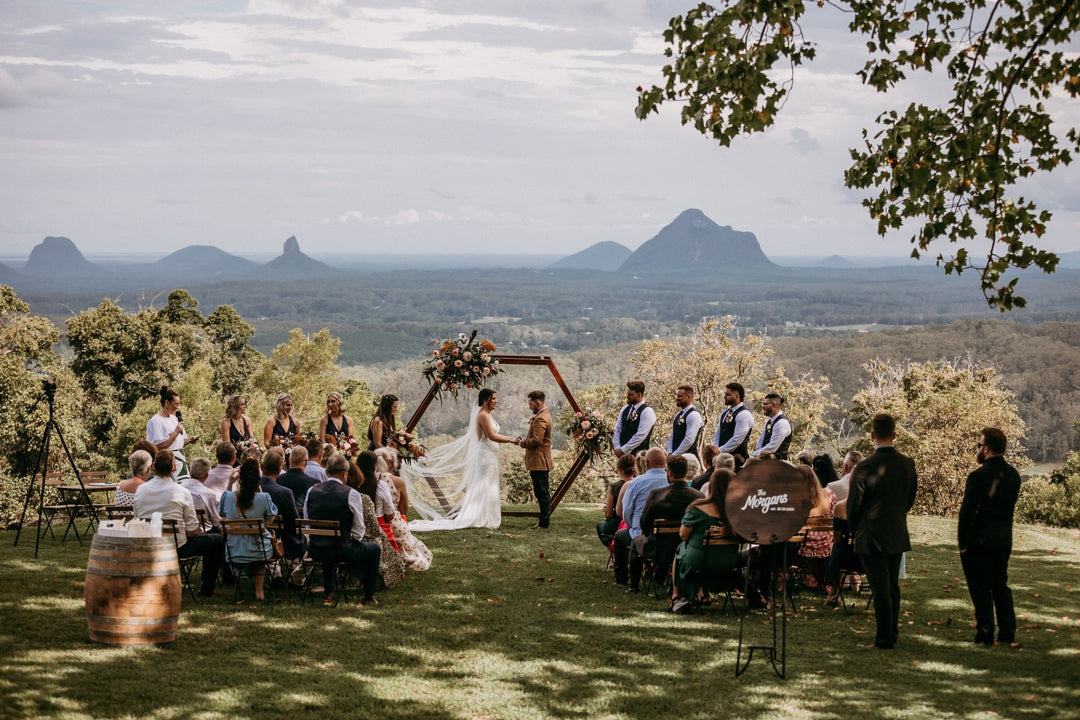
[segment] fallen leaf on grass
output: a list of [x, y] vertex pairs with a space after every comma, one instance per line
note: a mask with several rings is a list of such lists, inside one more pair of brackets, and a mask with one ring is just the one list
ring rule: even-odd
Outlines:
[[487, 601], [485, 602], [492, 604], [498, 604], [500, 600], [494, 599], [489, 598], [485, 600]]

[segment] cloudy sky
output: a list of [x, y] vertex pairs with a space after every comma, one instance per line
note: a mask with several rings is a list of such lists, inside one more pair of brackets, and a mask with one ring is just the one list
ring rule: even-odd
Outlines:
[[[382, 3], [375, 0], [128, 1], [0, 0], [0, 255], [23, 256], [46, 235], [67, 235], [86, 253], [167, 253], [189, 244], [212, 244], [234, 253], [276, 253], [290, 234], [310, 253], [576, 252], [597, 241], [614, 240], [635, 249], [686, 208], [698, 207], [719, 224], [754, 232], [769, 255], [908, 255], [906, 235], [880, 241], [854, 194], [840, 185], [848, 148], [859, 143], [859, 130], [889, 103], [905, 104], [899, 94], [885, 98], [859, 85], [862, 41], [847, 35], [839, 12], [814, 9], [804, 30], [819, 46], [819, 59], [798, 74], [794, 93], [774, 129], [725, 149], [679, 124], [675, 106], [643, 123], [634, 118], [635, 87], [659, 82], [666, 20], [694, 4], [691, 0], [467, 0]], [[1055, 250], [1078, 249], [1080, 177], [1071, 169], [1030, 188], [1057, 216], [1043, 245]], [[1061, 115], [1080, 114], [1063, 104]]]

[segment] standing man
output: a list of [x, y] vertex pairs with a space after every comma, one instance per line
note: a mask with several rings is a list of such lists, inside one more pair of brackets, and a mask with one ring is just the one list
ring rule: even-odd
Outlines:
[[876, 623], [874, 646], [879, 649], [892, 649], [898, 638], [900, 596], [899, 573], [902, 554], [911, 549], [906, 520], [907, 513], [914, 503], [917, 489], [917, 476], [913, 460], [893, 448], [896, 427], [894, 418], [886, 414], [877, 414], [871, 420], [871, 437], [875, 445], [874, 453], [856, 466], [852, 474], [847, 504], [848, 521], [855, 538], [855, 551], [859, 556], [872, 589]]
[[525, 438], [518, 438], [518, 444], [525, 449], [525, 463], [530, 475], [535, 496], [539, 506], [538, 529], [548, 529], [550, 521], [549, 473], [553, 466], [551, 451], [552, 420], [550, 412], [545, 405], [545, 393], [539, 390], [533, 390], [527, 394], [529, 408], [533, 414], [530, 420], [528, 433]]
[[668, 445], [668, 455], [680, 455], [687, 453], [697, 456], [697, 445], [700, 433], [704, 423], [702, 415], [693, 405], [694, 389], [688, 385], [681, 385], [677, 387], [676, 398], [676, 404], [679, 409], [673, 420], [671, 434]]
[[715, 434], [713, 444], [718, 447], [720, 452], [726, 452], [735, 456], [736, 472], [740, 469], [750, 455], [748, 447], [750, 431], [754, 428], [753, 415], [744, 403], [745, 389], [739, 382], [731, 382], [726, 385], [723, 397], [727, 409], [721, 414]]
[[626, 383], [626, 404], [620, 412], [615, 424], [613, 435], [614, 454], [618, 457], [645, 451], [650, 447], [651, 434], [656, 420], [655, 411], [643, 401], [645, 386], [643, 382], [635, 380]]
[[975, 611], [976, 627], [975, 644], [993, 645], [994, 639], [994, 615], [996, 610], [999, 643], [1015, 645], [1016, 620], [1011, 591], [1007, 584], [1007, 571], [1011, 551], [1013, 517], [1021, 480], [1015, 468], [1005, 461], [1006, 437], [999, 428], [983, 428], [976, 455], [980, 466], [968, 476], [958, 522], [958, 539], [961, 562]]
[[762, 405], [763, 412], [768, 419], [754, 453], [754, 457], [759, 457], [767, 453], [771, 454], [779, 460], [788, 460], [788, 449], [791, 443], [792, 431], [791, 424], [783, 413], [784, 398], [776, 393], [770, 393], [765, 396]]

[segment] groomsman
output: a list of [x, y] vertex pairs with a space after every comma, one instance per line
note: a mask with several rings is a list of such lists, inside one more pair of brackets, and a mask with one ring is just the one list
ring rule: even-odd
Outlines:
[[745, 389], [739, 382], [731, 382], [726, 385], [723, 398], [727, 409], [721, 414], [714, 437], [713, 445], [717, 446], [720, 452], [726, 452], [735, 456], [736, 471], [740, 468], [749, 456], [749, 435], [754, 426], [753, 414], [744, 404]]
[[765, 396], [762, 406], [763, 411], [768, 419], [761, 436], [758, 441], [754, 456], [759, 457], [766, 453], [770, 453], [776, 458], [782, 460], [788, 460], [788, 449], [791, 443], [792, 429], [791, 424], [783, 413], [784, 398], [776, 393], [770, 393]]
[[676, 404], [680, 409], [673, 419], [671, 433], [667, 449], [669, 455], [678, 455], [689, 453], [697, 456], [697, 442], [704, 423], [702, 415], [693, 405], [694, 389], [688, 385], [681, 385], [677, 387]]
[[617, 458], [627, 454], [635, 454], [646, 450], [650, 447], [652, 431], [656, 421], [655, 411], [644, 401], [645, 383], [635, 380], [626, 383], [626, 404], [620, 412], [615, 424], [613, 435], [614, 452]]

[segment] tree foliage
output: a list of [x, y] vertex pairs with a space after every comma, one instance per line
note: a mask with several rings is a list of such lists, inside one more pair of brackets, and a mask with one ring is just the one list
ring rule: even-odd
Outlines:
[[[863, 83], [882, 93], [891, 93], [914, 73], [944, 71], [951, 85], [951, 96], [939, 106], [914, 101], [903, 109], [887, 109], [876, 118], [876, 130], [864, 130], [862, 147], [851, 150], [852, 164], [845, 173], [846, 186], [872, 192], [863, 202], [882, 237], [913, 220], [920, 226], [911, 238], [913, 258], [930, 251], [934, 242], [943, 239], [955, 247], [937, 252], [937, 261], [947, 274], [978, 271], [987, 303], [1004, 311], [1027, 304], [1015, 291], [1018, 277], [1006, 278], [1012, 269], [1033, 267], [1053, 273], [1059, 258], [1030, 243], [1043, 235], [1052, 214], [1019, 193], [1025, 179], [1069, 163], [1080, 145], [1077, 128], [1055, 131], [1046, 101], [1080, 93], [1080, 58], [1064, 48], [1080, 24], [1080, 3], [1008, 0], [914, 0], [902, 4], [876, 0], [816, 0], [817, 7], [832, 6], [848, 13], [850, 32], [866, 37], [868, 60], [858, 74]], [[808, 5], [804, 0], [725, 1], [714, 5], [704, 3], [671, 20], [664, 37], [671, 62], [663, 67], [664, 85], [640, 89], [636, 115], [643, 120], [666, 102], [682, 102], [681, 120], [727, 147], [740, 134], [762, 131], [772, 125], [790, 90], [796, 67], [814, 58], [814, 47], [799, 27]]]
[[[724, 410], [723, 389], [729, 382], [738, 382], [746, 388], [746, 404], [754, 410], [767, 392], [777, 392], [785, 397], [784, 411], [793, 426], [792, 454], [818, 439], [824, 426], [824, 415], [830, 403], [828, 380], [809, 373], [794, 379], [786, 376], [782, 367], [769, 368], [773, 352], [766, 338], [760, 335], [740, 332], [733, 317], [706, 319], [691, 335], [643, 342], [633, 359], [632, 366], [637, 377], [647, 384], [646, 398], [657, 414], [657, 426], [653, 436], [653, 442], [664, 446], [670, 433], [670, 421], [677, 410], [674, 400], [677, 387], [686, 383], [695, 389], [694, 405], [704, 414], [703, 442], [712, 438], [719, 415]], [[758, 421], [752, 440], [760, 433], [763, 423]]]
[[[983, 427], [1001, 427], [1008, 439], [1009, 461], [1020, 468], [1027, 464], [1023, 443], [1028, 428], [1016, 412], [1013, 394], [1003, 386], [996, 370], [955, 361], [892, 364], [877, 359], [863, 366], [869, 376], [867, 386], [856, 394], [848, 416], [857, 427], [868, 428], [871, 418], [878, 413], [888, 413], [897, 420], [896, 448], [914, 458], [919, 478], [919, 489], [915, 505], [915, 512], [939, 515], [956, 515], [962, 500], [966, 477], [975, 467], [976, 445]], [[865, 453], [873, 451], [868, 435], [855, 446]]]
[[264, 361], [252, 377], [252, 385], [271, 399], [268, 414], [273, 412], [272, 401], [279, 393], [286, 392], [291, 395], [294, 403], [294, 414], [303, 422], [304, 430], [317, 430], [319, 419], [324, 411], [326, 393], [340, 385], [339, 371], [335, 363], [340, 353], [340, 341], [325, 328], [309, 336], [297, 327], [289, 333], [288, 341], [275, 348], [270, 357]]

